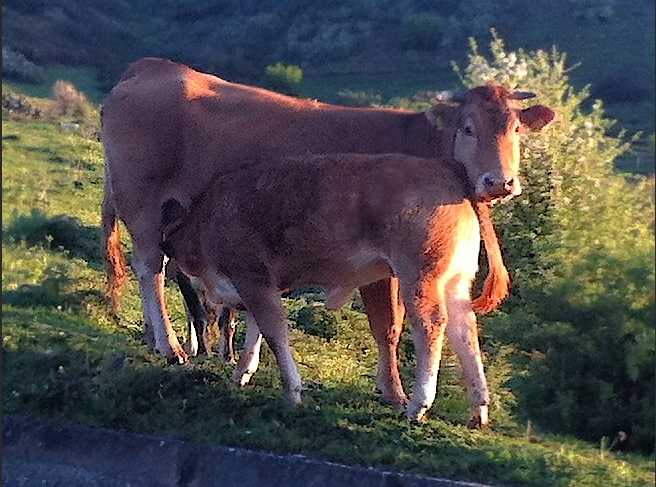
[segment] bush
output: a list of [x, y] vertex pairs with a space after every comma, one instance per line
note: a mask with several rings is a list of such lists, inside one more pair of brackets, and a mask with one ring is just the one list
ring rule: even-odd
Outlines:
[[44, 116], [43, 110], [31, 103], [27, 97], [10, 92], [2, 92], [2, 106], [4, 110], [16, 114], [38, 119]]
[[468, 66], [463, 70], [455, 67], [467, 87], [494, 81], [506, 86], [537, 92], [539, 101], [556, 109], [558, 121], [543, 134], [527, 137], [522, 148], [523, 196], [493, 209], [514, 284], [513, 293], [500, 312], [483, 320], [491, 340], [518, 347], [514, 385], [520, 415], [541, 427], [555, 432], [572, 433], [597, 443], [602, 436], [613, 437], [621, 430], [630, 433], [625, 446], [648, 454], [654, 452], [654, 211], [653, 178], [627, 177], [614, 173], [614, 159], [628, 150], [632, 140], [622, 132], [616, 137], [608, 135], [614, 121], [606, 119], [601, 101], [589, 102], [589, 86], [577, 93], [569, 84], [564, 56], [554, 47], [551, 52], [505, 52], [503, 41], [493, 34], [491, 62], [480, 54], [474, 40]]
[[66, 115], [84, 118], [88, 116], [93, 111], [93, 106], [86, 96], [81, 92], [70, 82], [62, 80], [58, 80], [53, 87], [53, 93], [55, 102], [52, 106], [51, 111], [51, 115], [58, 116]]
[[100, 246], [100, 228], [84, 226], [78, 218], [66, 215], [58, 215], [49, 217], [39, 210], [34, 209], [29, 216], [25, 215], [18, 216], [8, 227], [3, 228], [3, 239], [8, 239], [15, 242], [24, 242], [31, 247], [39, 245], [52, 250], [61, 250], [69, 252], [72, 256], [82, 258], [89, 262], [99, 266], [103, 264]]
[[364, 91], [354, 91], [349, 89], [338, 92], [341, 104], [348, 106], [361, 107], [379, 107], [383, 106], [383, 100], [381, 94]]
[[337, 320], [333, 313], [327, 310], [321, 302], [309, 302], [298, 309], [292, 310], [289, 315], [293, 325], [301, 330], [305, 333], [329, 340], [338, 335], [338, 327]]
[[299, 66], [293, 65], [286, 65], [282, 63], [278, 63], [274, 65], [270, 65], [266, 68], [266, 72], [262, 80], [262, 84], [268, 88], [285, 94], [298, 95], [303, 76], [303, 71]]

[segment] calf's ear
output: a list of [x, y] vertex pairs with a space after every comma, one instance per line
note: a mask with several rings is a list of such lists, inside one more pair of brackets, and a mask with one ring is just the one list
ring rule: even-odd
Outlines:
[[549, 107], [542, 105], [536, 105], [525, 109], [519, 110], [519, 120], [520, 118], [522, 132], [538, 132], [551, 123], [555, 118], [556, 112]]

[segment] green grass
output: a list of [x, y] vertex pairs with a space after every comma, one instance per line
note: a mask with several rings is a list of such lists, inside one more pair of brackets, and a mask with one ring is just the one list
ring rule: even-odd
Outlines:
[[[248, 387], [240, 388], [229, 381], [233, 366], [220, 362], [217, 357], [199, 359], [187, 366], [166, 366], [164, 359], [149, 352], [141, 342], [141, 313], [136, 283], [132, 277], [125, 289], [119, 319], [111, 314], [102, 295], [104, 276], [99, 256], [89, 242], [99, 235], [103, 172], [101, 143], [72, 134], [54, 125], [21, 119], [3, 112], [3, 212], [2, 273], [3, 352], [2, 412], [42, 416], [95, 427], [106, 427], [174, 436], [183, 439], [306, 455], [351, 464], [382, 467], [416, 474], [440, 476], [518, 486], [654, 486], [653, 459], [609, 451], [602, 455], [598, 445], [538, 433], [529, 439], [508, 413], [512, 395], [503, 384], [492, 384], [494, 428], [490, 431], [472, 431], [465, 427], [467, 407], [460, 369], [452, 352], [447, 349], [441, 372], [438, 399], [425, 421], [416, 426], [401, 419], [399, 411], [380, 404], [375, 390], [376, 348], [357, 300], [335, 315], [336, 332], [327, 337], [307, 334], [295, 327], [291, 330], [293, 351], [306, 387], [303, 406], [291, 407], [284, 402], [278, 371], [270, 350], [264, 345], [261, 367]], [[167, 290], [172, 320], [179, 337], [185, 339], [185, 316], [179, 295], [172, 285]], [[412, 376], [411, 345], [406, 335], [403, 344], [403, 375], [409, 390]], [[491, 355], [486, 362], [489, 374], [504, 367], [503, 354]], [[289, 298], [285, 303], [292, 312], [305, 302]], [[237, 340], [243, 339], [243, 326]]]

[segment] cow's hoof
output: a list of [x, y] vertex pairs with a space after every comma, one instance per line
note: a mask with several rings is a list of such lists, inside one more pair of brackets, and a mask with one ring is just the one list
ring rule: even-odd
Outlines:
[[421, 405], [417, 405], [410, 402], [407, 406], [404, 414], [404, 418], [409, 421], [415, 423], [419, 423], [423, 418], [430, 406]]
[[180, 345], [176, 343], [176, 347], [171, 345], [169, 349], [161, 353], [166, 357], [168, 364], [184, 364], [188, 362], [188, 356], [187, 354]]
[[182, 354], [184, 355], [177, 355], [169, 356], [166, 358], [169, 365], [182, 365], [188, 363], [188, 357], [186, 353]]
[[254, 373], [255, 372], [243, 371], [235, 368], [232, 378], [234, 382], [242, 387], [248, 384], [250, 380]]

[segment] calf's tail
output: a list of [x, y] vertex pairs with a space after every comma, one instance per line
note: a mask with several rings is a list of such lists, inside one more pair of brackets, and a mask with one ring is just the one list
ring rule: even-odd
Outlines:
[[481, 295], [472, 301], [472, 307], [475, 312], [486, 314], [490, 312], [499, 307], [499, 306], [509, 294], [511, 282], [508, 272], [504, 264], [496, 231], [491, 219], [488, 204], [478, 202], [473, 205], [479, 221], [479, 225], [487, 256], [489, 267], [489, 271]]
[[117, 311], [121, 287], [127, 279], [127, 267], [124, 253], [122, 249], [119, 234], [119, 223], [116, 214], [115, 208], [107, 196], [106, 197], [103, 204], [102, 215], [103, 239], [104, 250], [103, 255], [105, 256], [107, 273], [107, 283], [106, 294], [114, 311]]

